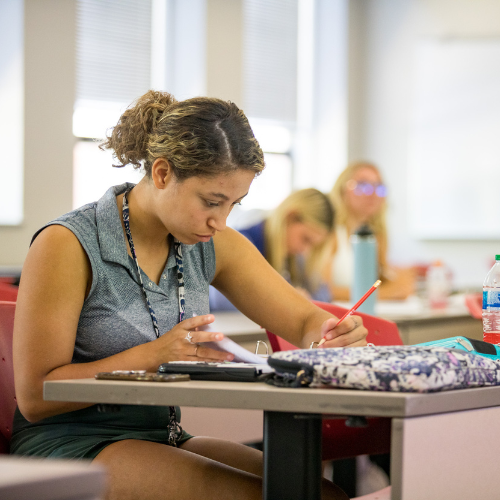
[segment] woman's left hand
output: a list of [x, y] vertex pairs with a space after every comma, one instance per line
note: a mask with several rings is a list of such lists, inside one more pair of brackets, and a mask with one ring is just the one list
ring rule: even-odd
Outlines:
[[358, 347], [367, 345], [366, 338], [368, 331], [364, 326], [361, 317], [353, 315], [349, 316], [336, 327], [338, 320], [334, 318], [329, 319], [324, 322], [321, 327], [321, 338], [325, 337], [326, 341], [321, 347]]

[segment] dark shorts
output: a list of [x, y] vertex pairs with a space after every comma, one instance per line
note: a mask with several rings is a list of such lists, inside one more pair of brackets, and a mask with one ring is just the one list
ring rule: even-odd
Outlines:
[[[13, 427], [13, 433], [10, 445], [10, 453], [15, 455], [34, 456], [52, 458], [85, 459], [93, 459], [108, 445], [120, 440], [131, 439], [141, 440], [168, 444], [168, 430], [169, 408], [165, 407], [132, 405], [104, 406], [105, 411], [99, 411], [98, 404], [84, 409], [50, 417], [34, 423], [30, 423], [16, 410]], [[179, 445], [193, 437], [184, 431], [177, 445]], [[176, 407], [177, 416], [180, 421], [180, 408]]]

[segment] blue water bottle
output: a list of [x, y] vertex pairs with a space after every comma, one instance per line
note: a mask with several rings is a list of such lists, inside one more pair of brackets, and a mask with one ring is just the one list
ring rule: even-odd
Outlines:
[[[362, 225], [350, 238], [354, 256], [354, 276], [351, 290], [350, 301], [354, 304], [370, 289], [378, 278], [377, 247], [377, 241], [370, 227], [366, 225]], [[375, 314], [375, 306], [377, 290], [358, 308], [358, 311], [373, 315]]]

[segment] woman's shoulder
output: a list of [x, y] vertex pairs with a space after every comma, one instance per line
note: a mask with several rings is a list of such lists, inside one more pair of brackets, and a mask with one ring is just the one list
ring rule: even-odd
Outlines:
[[81, 279], [83, 283], [87, 283], [87, 290], [91, 274], [91, 265], [87, 254], [80, 241], [72, 231], [62, 225], [54, 224], [46, 226], [44, 230], [39, 232], [38, 237], [33, 241], [23, 266], [23, 279], [29, 285], [38, 282], [38, 286], [45, 290], [55, 286], [61, 288], [70, 283], [72, 287], [77, 287], [77, 279]]
[[50, 234], [64, 234], [64, 231], [59, 231], [53, 228], [55, 226], [63, 226], [74, 234], [78, 234], [82, 231], [94, 233], [97, 229], [96, 218], [96, 203], [94, 202], [73, 210], [54, 219], [46, 224], [36, 231], [32, 238], [31, 243], [32, 244], [42, 231], [51, 228]]
[[217, 268], [225, 267], [229, 262], [231, 267], [232, 265], [240, 266], [243, 261], [246, 266], [252, 266], [255, 258], [262, 259], [262, 254], [251, 241], [233, 228], [227, 227], [225, 230], [218, 233], [213, 237]]
[[117, 232], [121, 234], [121, 224], [119, 218], [118, 208], [116, 202], [116, 196], [134, 184], [125, 183], [124, 184], [110, 187], [98, 201], [93, 201], [66, 213], [49, 222], [40, 228], [34, 235], [32, 239], [32, 243], [39, 234], [47, 228], [54, 225], [64, 226], [76, 235], [79, 240], [83, 240], [99, 245], [99, 241], [109, 235], [112, 239], [116, 239]]
[[76, 248], [83, 246], [87, 248], [86, 242], [94, 240], [98, 245], [97, 238], [97, 227], [95, 211], [96, 203], [89, 203], [89, 204], [73, 210], [49, 222], [36, 231], [31, 240], [30, 247], [34, 247], [38, 248], [50, 246], [54, 251], [58, 251], [62, 254], [70, 254], [74, 252]]
[[[43, 226], [33, 235], [30, 245], [31, 247], [36, 240], [42, 239], [44, 245], [51, 245], [58, 246], [62, 252], [69, 252], [71, 243], [82, 245], [88, 254], [90, 247], [98, 246], [97, 228], [95, 212], [95, 203], [91, 203], [67, 213], [51, 221]], [[39, 238], [41, 234], [44, 238]]]

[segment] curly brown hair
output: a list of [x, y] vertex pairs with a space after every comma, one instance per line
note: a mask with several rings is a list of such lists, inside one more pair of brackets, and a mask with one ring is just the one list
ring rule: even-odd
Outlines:
[[144, 168], [146, 175], [151, 177], [151, 167], [156, 159], [161, 158], [168, 160], [177, 178], [181, 180], [194, 176], [211, 176], [240, 169], [245, 169], [260, 174], [265, 165], [263, 154], [245, 115], [234, 103], [214, 98], [201, 97], [178, 101], [170, 93], [151, 90], [135, 101], [123, 114], [99, 148], [113, 150], [116, 158], [120, 163], [112, 166], [121, 167], [131, 163], [135, 168]]

